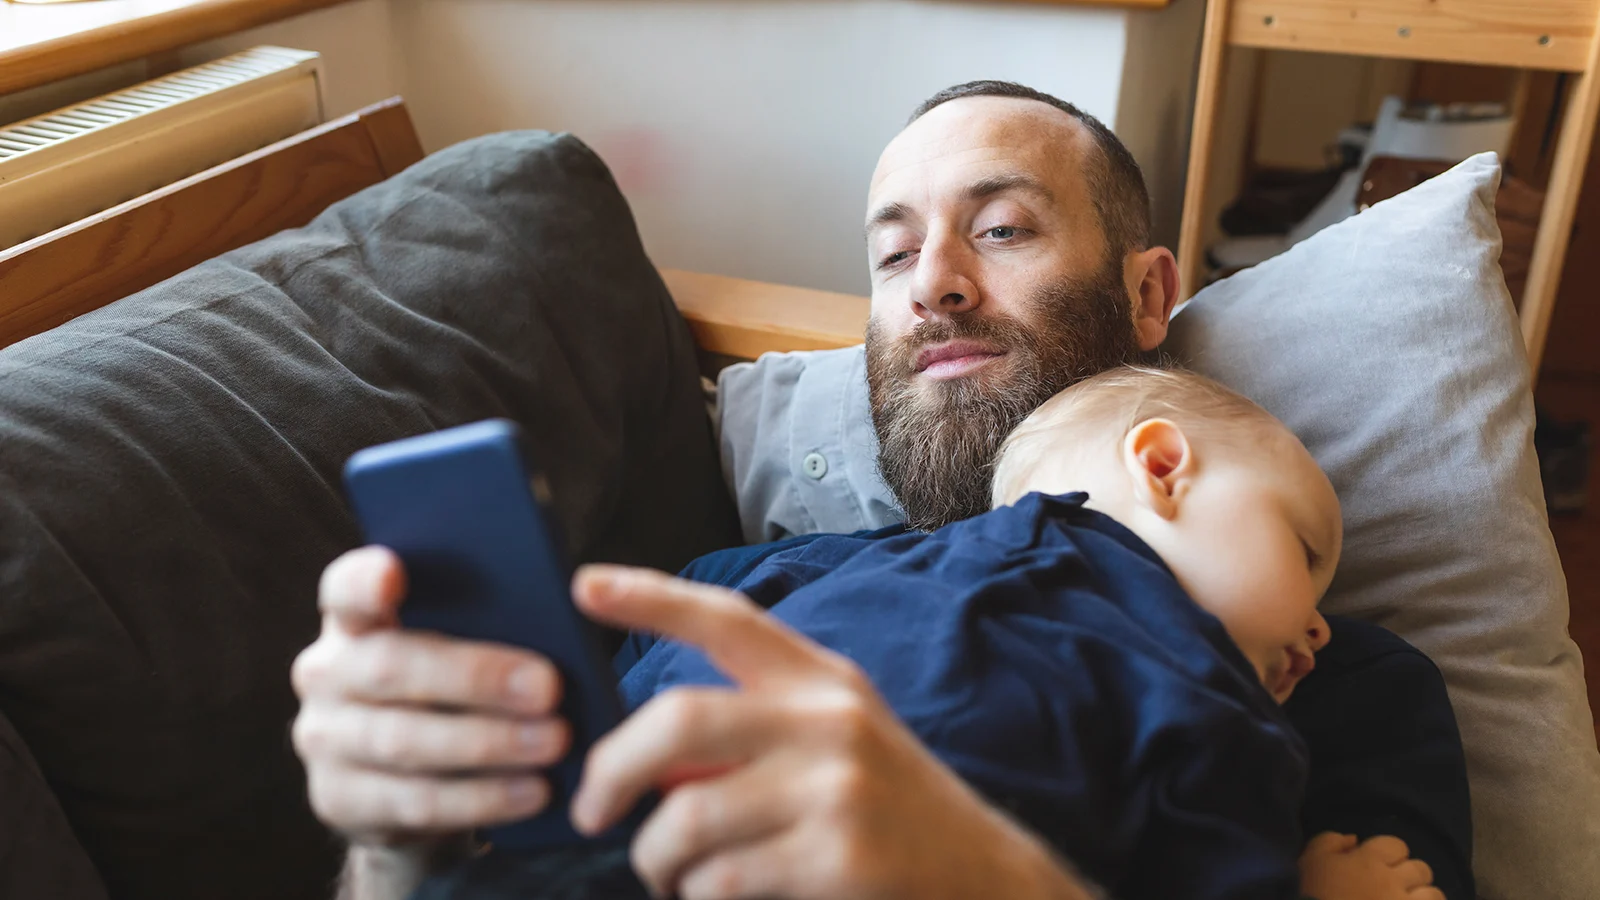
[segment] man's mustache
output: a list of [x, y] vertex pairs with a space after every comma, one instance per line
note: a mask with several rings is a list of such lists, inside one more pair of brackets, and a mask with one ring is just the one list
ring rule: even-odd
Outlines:
[[894, 368], [904, 376], [914, 372], [918, 355], [925, 347], [957, 340], [981, 341], [1005, 350], [1017, 346], [1025, 340], [1025, 332], [1020, 323], [1008, 316], [992, 314], [980, 316], [971, 312], [955, 316], [925, 320], [895, 340], [891, 353]]

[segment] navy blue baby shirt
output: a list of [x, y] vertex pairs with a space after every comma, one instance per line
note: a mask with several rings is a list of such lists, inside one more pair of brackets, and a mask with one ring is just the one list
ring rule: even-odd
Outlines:
[[[810, 538], [762, 557], [734, 585], [790, 626], [860, 664], [897, 714], [936, 755], [988, 798], [1030, 827], [1114, 897], [1292, 898], [1298, 895], [1299, 816], [1306, 780], [1306, 748], [1219, 621], [1193, 603], [1158, 556], [1126, 528], [1083, 505], [1086, 495], [1032, 495], [1015, 505], [926, 533], [831, 535]], [[622, 679], [621, 690], [631, 709], [673, 685], [727, 683], [698, 650], [662, 641], [648, 648]]]

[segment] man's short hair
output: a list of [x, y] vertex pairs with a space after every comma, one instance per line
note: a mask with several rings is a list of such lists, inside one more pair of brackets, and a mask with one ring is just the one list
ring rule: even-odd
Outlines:
[[1091, 198], [1107, 240], [1109, 251], [1116, 257], [1146, 249], [1150, 242], [1150, 203], [1147, 189], [1138, 163], [1114, 133], [1095, 117], [1060, 99], [1017, 83], [993, 80], [978, 80], [950, 87], [937, 93], [919, 105], [907, 122], [913, 122], [934, 108], [956, 99], [989, 96], [1028, 99], [1048, 104], [1077, 119], [1089, 132], [1098, 151], [1098, 158], [1091, 160], [1086, 172]]

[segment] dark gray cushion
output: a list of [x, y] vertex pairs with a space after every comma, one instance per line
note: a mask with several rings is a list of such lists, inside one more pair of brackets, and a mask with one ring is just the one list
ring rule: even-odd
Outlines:
[[69, 898], [73, 900], [103, 900], [107, 895], [94, 866], [77, 840], [55, 796], [28, 749], [7, 719], [0, 715], [0, 898]]
[[335, 874], [340, 846], [312, 820], [287, 731], [296, 706], [287, 679], [291, 658], [316, 635], [315, 583], [322, 566], [359, 539], [337, 482], [345, 457], [363, 446], [496, 415], [519, 421], [551, 483], [555, 510], [576, 559], [627, 561], [669, 569], [739, 538], [699, 393], [692, 340], [640, 244], [630, 212], [600, 160], [572, 137], [518, 132], [458, 145], [330, 209], [313, 223], [211, 261], [156, 287], [0, 352], [0, 624], [0, 708], [28, 744], [113, 897], [323, 897]]

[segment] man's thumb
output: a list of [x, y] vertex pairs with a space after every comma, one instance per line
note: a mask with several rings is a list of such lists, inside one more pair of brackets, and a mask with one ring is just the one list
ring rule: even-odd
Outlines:
[[319, 585], [319, 606], [323, 614], [325, 628], [334, 627], [352, 636], [398, 626], [398, 607], [406, 591], [405, 572], [399, 559], [390, 549], [380, 546], [367, 546], [347, 552], [332, 562], [323, 572]]

